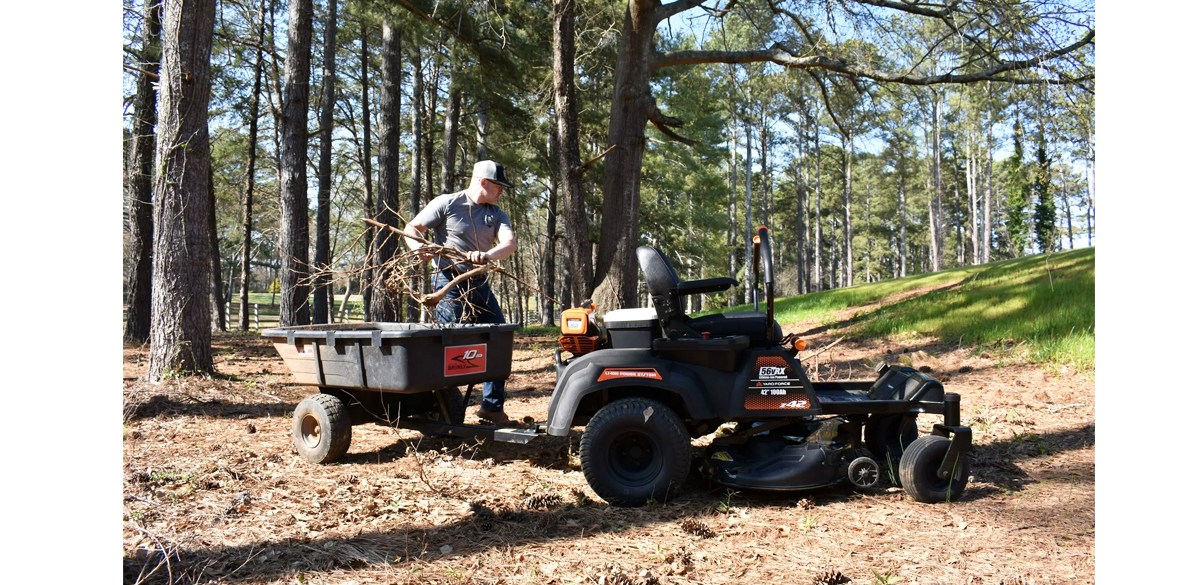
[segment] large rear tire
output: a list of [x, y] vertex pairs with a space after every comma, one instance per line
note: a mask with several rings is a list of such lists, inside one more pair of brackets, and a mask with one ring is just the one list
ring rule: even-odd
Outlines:
[[626, 398], [610, 403], [599, 410], [588, 423], [583, 434], [580, 447], [581, 463], [587, 481], [597, 495], [612, 504], [625, 507], [642, 506], [652, 500], [664, 502], [676, 493], [687, 477], [691, 461], [691, 441], [682, 421], [674, 411], [657, 401], [644, 398]]
[[301, 457], [312, 463], [329, 463], [337, 460], [347, 453], [352, 437], [352, 424], [349, 410], [345, 404], [335, 396], [327, 394], [315, 394], [305, 399], [298, 405], [293, 414], [292, 435], [293, 443]]
[[900, 461], [900, 479], [903, 489], [915, 500], [927, 503], [946, 502], [959, 499], [965, 489], [969, 476], [969, 464], [966, 458], [961, 456], [954, 461], [950, 477], [942, 478], [938, 476], [938, 471], [950, 448], [951, 440], [937, 435], [926, 435], [913, 442], [905, 451]]

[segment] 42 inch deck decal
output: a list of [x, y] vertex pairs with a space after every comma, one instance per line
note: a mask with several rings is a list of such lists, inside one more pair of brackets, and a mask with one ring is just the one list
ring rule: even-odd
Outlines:
[[473, 344], [472, 345], [448, 346], [444, 348], [444, 370], [443, 375], [447, 377], [481, 373], [487, 371], [487, 344]]
[[782, 356], [760, 356], [756, 358], [755, 368], [746, 395], [744, 407], [747, 410], [805, 410], [811, 408], [810, 400], [804, 388], [789, 362]]

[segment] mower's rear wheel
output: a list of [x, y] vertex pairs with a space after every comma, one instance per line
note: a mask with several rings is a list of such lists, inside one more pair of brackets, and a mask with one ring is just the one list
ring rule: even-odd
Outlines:
[[946, 502], [958, 499], [962, 494], [969, 479], [969, 463], [965, 457], [959, 457], [953, 463], [950, 476], [946, 478], [939, 477], [938, 472], [950, 448], [951, 440], [945, 437], [933, 435], [926, 435], [913, 442], [905, 451], [900, 461], [900, 479], [903, 489], [915, 500], [927, 503]]
[[345, 404], [335, 396], [327, 394], [314, 394], [305, 399], [298, 405], [293, 414], [292, 431], [293, 444], [302, 458], [312, 463], [327, 463], [335, 461], [345, 455], [350, 445], [352, 436], [352, 424], [349, 410]]
[[917, 440], [918, 432], [916, 421], [916, 415], [894, 414], [874, 414], [869, 417], [865, 426], [865, 445], [872, 454], [881, 461], [885, 463], [895, 472], [903, 453], [913, 442]]
[[688, 475], [691, 459], [691, 441], [682, 421], [674, 411], [657, 401], [643, 398], [626, 398], [610, 403], [599, 410], [588, 423], [583, 434], [580, 447], [581, 464], [588, 483], [601, 498], [617, 506], [641, 506], [652, 500], [664, 502], [676, 492]]

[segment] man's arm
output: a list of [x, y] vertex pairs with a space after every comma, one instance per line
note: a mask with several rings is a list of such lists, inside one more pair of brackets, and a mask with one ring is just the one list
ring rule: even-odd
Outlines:
[[516, 251], [517, 247], [514, 232], [506, 225], [502, 225], [497, 236], [497, 244], [486, 251], [474, 251], [467, 254], [469, 260], [474, 263], [478, 264], [482, 264], [492, 260], [501, 260], [510, 256]]
[[424, 234], [427, 229], [425, 225], [417, 223], [413, 220], [408, 222], [402, 231], [410, 237], [403, 238], [408, 248], [414, 252], [424, 245]]

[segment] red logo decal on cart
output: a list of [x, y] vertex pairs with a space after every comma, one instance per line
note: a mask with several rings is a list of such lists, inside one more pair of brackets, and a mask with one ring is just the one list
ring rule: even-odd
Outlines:
[[601, 372], [597, 380], [599, 382], [615, 379], [623, 379], [632, 378], [643, 379], [662, 380], [663, 378], [655, 368], [607, 368]]
[[485, 372], [487, 368], [486, 359], [487, 344], [472, 344], [474, 345], [449, 346], [444, 349], [444, 376], [448, 377], [465, 375]]

